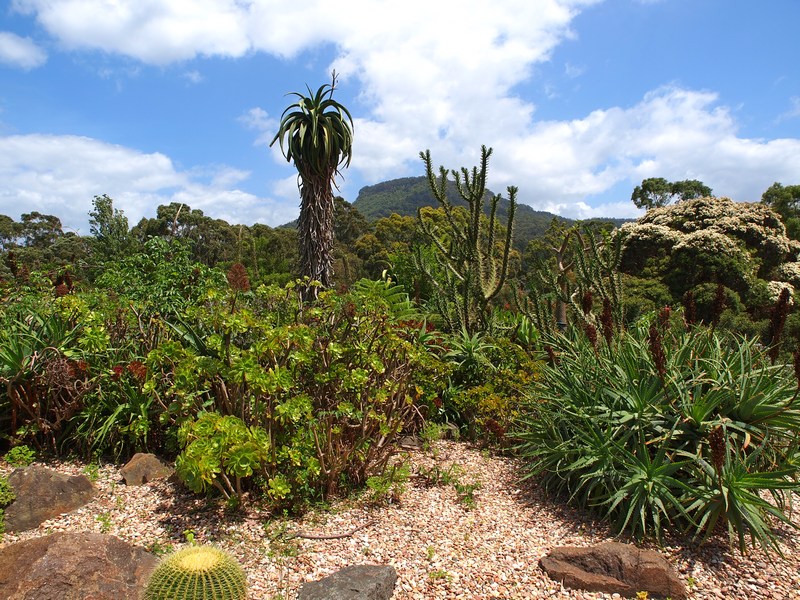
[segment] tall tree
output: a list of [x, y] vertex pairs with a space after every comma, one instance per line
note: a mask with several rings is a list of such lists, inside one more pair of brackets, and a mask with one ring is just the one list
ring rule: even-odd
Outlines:
[[648, 178], [643, 180], [641, 184], [634, 189], [631, 199], [638, 208], [644, 208], [648, 209], [666, 206], [674, 200], [683, 201], [712, 195], [712, 189], [698, 180], [687, 180], [671, 182], [663, 178]]
[[105, 194], [101, 196], [95, 196], [93, 202], [93, 210], [89, 213], [90, 219], [90, 232], [95, 238], [94, 244], [95, 256], [102, 262], [118, 259], [128, 255], [132, 249], [133, 239], [129, 231], [128, 220], [123, 211], [113, 207], [113, 199]]
[[[333, 278], [334, 200], [333, 188], [340, 166], [348, 167], [352, 156], [353, 118], [345, 107], [333, 99], [337, 78], [334, 70], [331, 84], [322, 85], [314, 95], [308, 87], [309, 97], [296, 92], [290, 93], [299, 99], [284, 110], [278, 131], [270, 146], [279, 140], [281, 151], [289, 163], [293, 161], [298, 173], [298, 185], [301, 197], [301, 205], [298, 223], [298, 234], [300, 254], [300, 275], [321, 283], [323, 287], [330, 287]], [[306, 300], [316, 296], [316, 287], [309, 286], [305, 294]]]
[[52, 245], [59, 237], [63, 235], [62, 226], [60, 219], [53, 215], [48, 215], [33, 211], [34, 212], [21, 214], [21, 235], [24, 240], [24, 245], [28, 247], [41, 248], [46, 248]]
[[794, 239], [800, 239], [800, 185], [791, 185], [785, 186], [780, 183], [776, 182], [764, 192], [761, 199], [761, 203], [769, 206], [780, 215], [787, 229], [787, 234]]

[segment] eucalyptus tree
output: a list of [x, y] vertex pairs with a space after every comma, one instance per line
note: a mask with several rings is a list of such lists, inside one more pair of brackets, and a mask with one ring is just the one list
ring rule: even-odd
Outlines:
[[663, 207], [669, 204], [674, 200], [683, 201], [711, 196], [712, 189], [699, 180], [687, 180], [671, 182], [663, 178], [650, 178], [642, 180], [641, 185], [636, 186], [632, 194], [631, 199], [637, 208], [643, 208], [647, 209]]
[[[333, 99], [337, 76], [333, 71], [331, 84], [322, 85], [315, 94], [307, 87], [309, 96], [296, 92], [289, 93], [298, 100], [284, 110], [278, 130], [270, 146], [279, 140], [281, 152], [289, 163], [293, 161], [298, 173], [298, 185], [301, 197], [300, 215], [298, 220], [299, 260], [300, 275], [321, 283], [323, 287], [330, 287], [333, 278], [334, 202], [333, 187], [341, 166], [348, 167], [352, 156], [353, 120], [349, 110]], [[308, 285], [305, 295], [306, 299], [316, 297], [316, 288]]]
[[94, 236], [94, 257], [101, 263], [111, 260], [115, 260], [129, 255], [133, 247], [135, 241], [130, 232], [128, 221], [122, 210], [114, 208], [114, 200], [105, 194], [101, 196], [95, 196], [93, 202], [93, 209], [89, 214], [90, 233]]

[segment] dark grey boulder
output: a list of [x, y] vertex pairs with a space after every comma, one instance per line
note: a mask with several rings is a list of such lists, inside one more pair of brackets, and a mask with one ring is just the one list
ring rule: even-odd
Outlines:
[[16, 532], [37, 528], [40, 523], [64, 513], [70, 512], [88, 503], [98, 491], [85, 475], [69, 476], [35, 464], [24, 469], [17, 469], [9, 476], [8, 481], [16, 496], [15, 500], [5, 509], [5, 526], [7, 531]]
[[318, 581], [305, 583], [301, 587], [298, 594], [298, 600], [387, 600], [392, 597], [397, 577], [396, 570], [392, 566], [369, 565], [354, 565], [343, 569]]
[[60, 532], [51, 535], [18, 542], [0, 548], [0, 598], [11, 600], [105, 600], [138, 599], [141, 595], [148, 577], [158, 563], [158, 558], [140, 547], [133, 546], [113, 536], [96, 533], [75, 533]]
[[136, 486], [143, 485], [151, 481], [158, 479], [168, 478], [174, 473], [174, 469], [162, 462], [159, 458], [152, 454], [148, 453], [136, 453], [126, 465], [121, 468], [120, 473], [127, 486]]
[[640, 549], [633, 545], [614, 542], [608, 542], [590, 547], [558, 547], [538, 562], [551, 579], [562, 582], [565, 587], [583, 590], [619, 594], [624, 597], [634, 597], [637, 592], [646, 591], [651, 598], [664, 598], [669, 597], [673, 600], [681, 600], [687, 597], [686, 587], [674, 568], [665, 558], [655, 551]]

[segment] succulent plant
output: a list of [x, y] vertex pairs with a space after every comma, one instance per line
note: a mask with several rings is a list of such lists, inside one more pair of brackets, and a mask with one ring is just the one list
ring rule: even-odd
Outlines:
[[150, 577], [144, 593], [144, 600], [245, 600], [247, 596], [246, 576], [240, 564], [230, 555], [215, 547], [202, 545], [184, 548], [166, 557], [156, 568]]

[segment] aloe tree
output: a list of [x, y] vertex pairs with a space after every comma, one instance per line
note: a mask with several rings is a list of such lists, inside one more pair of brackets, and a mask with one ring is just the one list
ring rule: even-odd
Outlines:
[[[301, 209], [298, 224], [300, 259], [299, 265], [300, 275], [321, 283], [324, 288], [332, 284], [333, 270], [332, 266], [334, 202], [333, 187], [341, 165], [349, 166], [352, 154], [353, 121], [348, 109], [333, 99], [337, 76], [333, 71], [331, 83], [321, 86], [314, 95], [308, 86], [308, 96], [295, 92], [288, 94], [298, 97], [297, 101], [284, 110], [278, 131], [270, 146], [279, 141], [281, 150], [287, 161], [293, 162], [298, 172], [298, 185], [301, 196]], [[308, 286], [305, 297], [315, 297], [317, 288]]]

